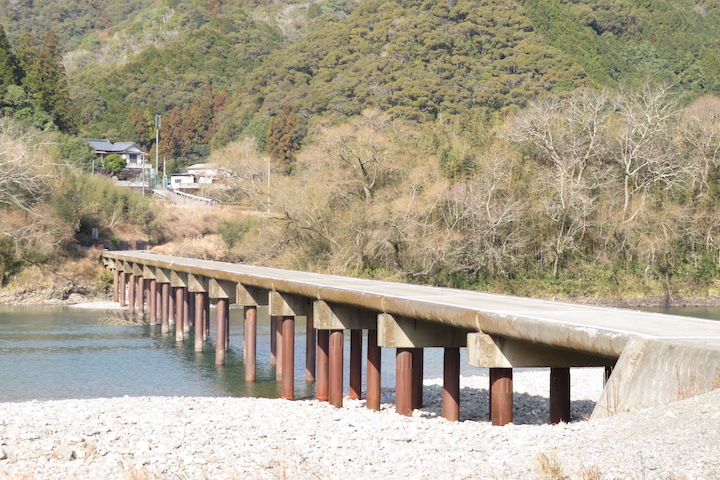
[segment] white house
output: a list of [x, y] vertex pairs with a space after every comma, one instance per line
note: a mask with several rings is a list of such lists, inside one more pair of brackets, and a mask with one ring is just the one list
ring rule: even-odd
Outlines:
[[99, 159], [102, 163], [107, 155], [114, 154], [119, 154], [126, 162], [126, 169], [130, 170], [129, 174], [139, 174], [144, 171], [152, 169], [152, 164], [147, 161], [149, 154], [143, 151], [138, 145], [133, 142], [123, 142], [113, 143], [103, 139], [87, 139], [90, 146], [94, 149]]
[[218, 176], [218, 166], [214, 164], [208, 163], [200, 163], [188, 167], [187, 170], [188, 174], [194, 175], [196, 179], [198, 184], [209, 184], [214, 183], [215, 178]]

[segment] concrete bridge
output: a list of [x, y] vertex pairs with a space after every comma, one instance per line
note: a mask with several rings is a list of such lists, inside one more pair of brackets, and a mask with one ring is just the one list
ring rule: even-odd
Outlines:
[[360, 398], [363, 330], [367, 330], [367, 407], [380, 409], [381, 348], [396, 348], [396, 412], [406, 415], [422, 405], [423, 347], [444, 347], [443, 417], [453, 421], [459, 418], [460, 347], [467, 347], [468, 364], [490, 369], [490, 414], [493, 424], [502, 425], [512, 421], [512, 369], [516, 367], [550, 367], [550, 423], [570, 420], [570, 367], [605, 366], [606, 384], [592, 416], [601, 417], [623, 411], [663, 404], [720, 388], [720, 322], [668, 315], [587, 306], [458, 290], [369, 280], [160, 255], [139, 251], [103, 252], [104, 265], [114, 272], [114, 296], [134, 314], [147, 315], [150, 323], [169, 333], [173, 323], [177, 341], [183, 341], [193, 333], [195, 349], [202, 351], [209, 331], [211, 301], [216, 303], [216, 364], [223, 365], [228, 339], [230, 303], [244, 306], [244, 357], [247, 382], [255, 381], [256, 322], [258, 306], [268, 306], [271, 317], [271, 363], [275, 364], [283, 398], [294, 398], [294, 374], [295, 369], [294, 336], [296, 317], [304, 317], [307, 323], [306, 380], [316, 382], [317, 399], [342, 407], [344, 331], [350, 330], [350, 398]]

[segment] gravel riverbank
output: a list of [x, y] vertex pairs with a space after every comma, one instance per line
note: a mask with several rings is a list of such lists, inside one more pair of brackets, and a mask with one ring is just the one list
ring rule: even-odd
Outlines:
[[[568, 478], [595, 479], [720, 479], [720, 390], [670, 405], [607, 418], [553, 426], [536, 424], [547, 419], [547, 371], [528, 371], [515, 374], [515, 424], [496, 428], [487, 423], [487, 376], [465, 377], [462, 381], [462, 422], [450, 423], [439, 417], [441, 380], [425, 380], [426, 407], [405, 418], [393, 413], [393, 391], [383, 391], [385, 403], [381, 412], [369, 412], [362, 401], [346, 401], [341, 410], [319, 402], [240, 398], [152, 397], [0, 403], [0, 479], [184, 479], [387, 479], [564, 478], [559, 476], [543, 477], [556, 462]], [[600, 391], [602, 372], [598, 369], [573, 369], [573, 415], [575, 419], [588, 416]], [[540, 467], [542, 455], [547, 458], [544, 470]]]

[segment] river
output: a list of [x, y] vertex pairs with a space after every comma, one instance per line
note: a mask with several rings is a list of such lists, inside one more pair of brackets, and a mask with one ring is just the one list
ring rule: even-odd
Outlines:
[[[244, 369], [242, 361], [242, 309], [231, 308], [230, 346], [224, 367], [214, 366], [214, 344], [210, 339], [204, 352], [196, 353], [192, 339], [177, 344], [173, 335], [161, 335], [158, 327], [134, 324], [118, 324], [113, 320], [119, 312], [77, 309], [70, 307], [18, 307], [0, 306], [0, 402], [76, 398], [105, 398], [123, 396], [246, 396], [274, 398], [280, 396], [279, 384], [275, 382], [275, 369], [269, 366], [269, 337], [270, 325], [266, 310], [259, 308], [257, 352], [257, 383], [249, 384], [244, 381]], [[311, 398], [314, 394], [314, 385], [305, 383], [304, 366], [305, 338], [303, 320], [296, 325], [296, 398]], [[442, 349], [425, 349], [425, 378], [442, 378]], [[653, 311], [720, 320], [720, 309], [686, 308]], [[390, 351], [383, 351], [382, 382], [385, 387], [394, 387], [394, 357]], [[485, 375], [487, 370], [471, 367], [463, 361], [461, 375]], [[345, 363], [347, 372], [350, 335], [346, 335]], [[211, 339], [215, 335], [211, 327]], [[345, 374], [346, 391], [348, 378]]]

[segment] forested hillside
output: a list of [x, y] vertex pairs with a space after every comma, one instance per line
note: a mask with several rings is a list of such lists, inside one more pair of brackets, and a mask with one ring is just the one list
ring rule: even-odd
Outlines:
[[[24, 2], [0, 0], [0, 19], [8, 38], [0, 37], [0, 102], [8, 131], [19, 128], [32, 146], [35, 128], [47, 130], [54, 160], [88, 170], [88, 151], [74, 135], [136, 141], [155, 154], [154, 116], [163, 115], [159, 154], [175, 170], [190, 162], [209, 160], [224, 165], [232, 175], [232, 189], [208, 193], [271, 214], [264, 220], [225, 222], [213, 233], [214, 257], [280, 266], [538, 295], [634, 295], [715, 292], [720, 254], [717, 193], [720, 189], [720, 15], [718, 1], [667, 0], [639, 3], [627, 0], [379, 1], [325, 0], [307, 3], [159, 0], [68, 4], [62, 0]], [[115, 193], [81, 190], [97, 200], [89, 212], [62, 199], [70, 193], [67, 173], [54, 172], [44, 194], [32, 191], [27, 204], [0, 203], [29, 223], [29, 211], [52, 208], [56, 217], [73, 219], [63, 241], [79, 236]], [[272, 160], [271, 189], [267, 190], [267, 157]]]
[[66, 66], [78, 110], [77, 125], [86, 136], [135, 139], [152, 148], [151, 126], [155, 114], [165, 115], [163, 155], [180, 161], [206, 157], [210, 145], [217, 147], [251, 134], [263, 140], [270, 118], [288, 103], [308, 125], [321, 120], [337, 122], [372, 106], [402, 118], [428, 122], [442, 113], [457, 114], [475, 106], [496, 110], [512, 105], [523, 105], [532, 97], [570, 92], [577, 87], [638, 84], [647, 76], [694, 93], [717, 93], [720, 88], [720, 45], [718, 1], [673, 0], [639, 4], [625, 0], [563, 2], [556, 0], [498, 1], [378, 1], [327, 0], [311, 3], [236, 2], [228, 0], [191, 1], [69, 2], [62, 0], [23, 2], [0, 1], [0, 19], [13, 43], [27, 32], [39, 41], [49, 28], [55, 32], [66, 55]]

